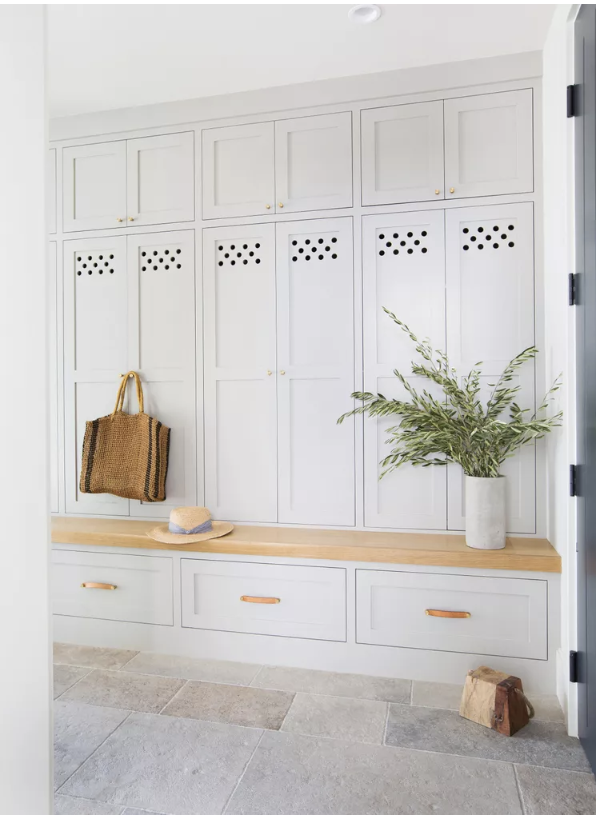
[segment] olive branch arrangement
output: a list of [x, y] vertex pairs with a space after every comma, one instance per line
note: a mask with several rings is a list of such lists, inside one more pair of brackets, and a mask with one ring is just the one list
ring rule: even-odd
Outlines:
[[[385, 313], [406, 333], [415, 345], [415, 350], [423, 359], [422, 363], [412, 363], [412, 373], [441, 387], [445, 397], [441, 402], [424, 389], [419, 393], [397, 369], [393, 372], [409, 396], [409, 401], [388, 399], [381, 394], [354, 391], [352, 398], [362, 401], [362, 405], [343, 415], [337, 420], [338, 424], [348, 417], [359, 414], [367, 414], [371, 417], [395, 416], [400, 418], [399, 424], [389, 428], [387, 443], [393, 446], [390, 454], [382, 460], [382, 477], [405, 463], [426, 467], [454, 462], [460, 464], [466, 475], [476, 477], [497, 477], [502, 463], [524, 445], [542, 437], [561, 424], [562, 411], [550, 417], [545, 416], [546, 409], [561, 384], [560, 377], [555, 380], [536, 412], [527, 418], [530, 409], [523, 409], [514, 401], [521, 387], [510, 385], [518, 369], [526, 362], [534, 359], [539, 350], [535, 347], [527, 348], [511, 360], [495, 384], [491, 383], [492, 393], [484, 406], [479, 398], [481, 369], [478, 362], [460, 384], [458, 376], [444, 352], [433, 349], [427, 340], [418, 340], [411, 330], [390, 311], [384, 307]], [[508, 419], [501, 416], [509, 408]]]

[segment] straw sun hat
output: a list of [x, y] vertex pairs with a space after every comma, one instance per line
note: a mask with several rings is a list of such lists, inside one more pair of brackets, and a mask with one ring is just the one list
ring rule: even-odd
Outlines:
[[153, 539], [165, 544], [189, 544], [223, 536], [229, 533], [233, 528], [233, 524], [228, 522], [212, 521], [210, 513], [206, 507], [181, 507], [173, 509], [170, 513], [169, 524], [160, 524], [146, 534]]

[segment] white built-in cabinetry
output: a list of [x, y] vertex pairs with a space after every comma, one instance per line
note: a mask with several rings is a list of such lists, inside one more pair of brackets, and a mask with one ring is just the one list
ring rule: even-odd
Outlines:
[[209, 219], [352, 207], [352, 116], [350, 111], [262, 123], [207, 129], [203, 131], [203, 219]]
[[142, 226], [194, 220], [194, 132], [186, 132], [63, 148], [63, 232], [116, 228], [133, 225]]
[[362, 204], [371, 205], [528, 192], [533, 191], [532, 90], [522, 90], [368, 109], [361, 112], [362, 142]]
[[355, 512], [354, 425], [352, 419], [339, 428], [335, 423], [349, 404], [349, 394], [354, 390], [354, 295], [352, 221], [351, 217], [252, 226], [215, 228], [204, 230], [204, 302], [205, 348], [204, 352], [206, 501], [217, 516], [263, 522], [353, 525]]
[[[486, 388], [513, 355], [541, 340], [535, 329], [533, 89], [516, 84], [485, 93], [412, 97], [404, 104], [374, 100], [346, 106], [347, 110], [310, 108], [301, 115], [273, 115], [258, 123], [240, 118], [186, 127], [185, 132], [144, 132], [91, 144], [68, 143], [51, 148], [48, 163], [50, 229], [59, 231], [50, 258], [62, 258], [63, 332], [57, 335], [64, 364], [64, 393], [51, 404], [64, 406], [64, 417], [51, 422], [64, 428], [63, 455], [55, 432], [52, 457], [65, 463], [51, 503], [73, 513], [144, 516], [167, 515], [171, 505], [205, 503], [216, 517], [247, 522], [422, 530], [462, 530], [466, 519], [460, 467], [402, 468], [379, 481], [390, 419], [335, 421], [353, 406], [349, 394], [360, 389], [399, 397], [396, 367], [409, 378], [414, 346], [382, 310], [385, 306], [438, 349], [445, 349], [462, 376], [482, 359]], [[106, 495], [81, 495], [77, 489], [84, 422], [112, 411], [120, 373], [138, 369], [145, 385], [146, 409], [173, 429], [166, 503], [148, 506]], [[529, 446], [507, 463], [509, 532], [536, 533], [536, 450]], [[521, 373], [521, 402], [531, 409], [536, 400], [534, 367], [528, 364]], [[203, 250], [195, 270], [195, 235]]]
[[[194, 230], [178, 231], [70, 240], [64, 242], [64, 314], [66, 494], [67, 512], [119, 515], [167, 515], [172, 506], [196, 503], [195, 332], [195, 285]], [[82, 494], [78, 488], [85, 421], [109, 414], [114, 408], [119, 376], [130, 369], [139, 371], [144, 385], [146, 411], [172, 428], [166, 502], [149, 506], [106, 494]], [[128, 391], [127, 411], [137, 412], [136, 397], [132, 388]]]

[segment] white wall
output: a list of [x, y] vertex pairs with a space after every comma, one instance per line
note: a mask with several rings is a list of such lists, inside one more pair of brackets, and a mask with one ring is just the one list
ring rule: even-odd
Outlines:
[[561, 608], [561, 648], [558, 656], [557, 691], [563, 707], [568, 713], [569, 732], [577, 735], [577, 687], [569, 684], [568, 653], [576, 644], [576, 608], [575, 501], [569, 497], [569, 465], [575, 461], [575, 333], [574, 310], [568, 306], [568, 273], [573, 270], [574, 245], [573, 222], [573, 120], [566, 119], [566, 85], [573, 83], [572, 24], [576, 6], [561, 3], [556, 8], [543, 53], [544, 244], [546, 368], [547, 383], [562, 372], [563, 386], [552, 409], [564, 411], [564, 426], [548, 437], [547, 446], [548, 491], [547, 500], [547, 536], [561, 555], [563, 564]]
[[0, 108], [2, 115], [0, 138], [0, 274], [3, 283], [0, 304], [0, 341], [3, 385], [0, 406], [1, 447], [0, 494], [2, 505], [2, 559], [0, 605], [0, 642], [2, 650], [2, 670], [0, 674], [0, 814], [48, 814], [52, 804], [50, 622], [48, 592], [49, 539], [47, 389], [46, 251], [45, 204], [46, 122], [45, 99], [45, 10], [43, 5], [4, 5], [0, 7]]

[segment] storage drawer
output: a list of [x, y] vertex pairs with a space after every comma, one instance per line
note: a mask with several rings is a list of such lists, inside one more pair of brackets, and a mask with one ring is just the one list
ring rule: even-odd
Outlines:
[[[54, 549], [52, 581], [53, 613], [61, 615], [166, 625], [173, 625], [173, 563], [171, 558], [136, 555], [125, 555]], [[84, 584], [100, 584], [104, 587], [84, 586]], [[110, 590], [111, 585], [117, 589]]]
[[346, 640], [346, 571], [342, 568], [314, 567], [189, 559], [181, 559], [182, 603], [182, 625], [186, 627], [323, 640]]
[[[543, 580], [530, 580], [358, 569], [356, 573], [357, 599], [357, 643], [526, 658], [547, 659], [547, 582]], [[436, 612], [469, 613], [458, 617], [437, 617]]]

